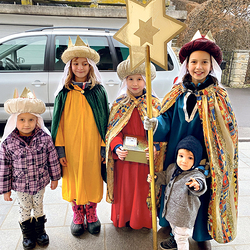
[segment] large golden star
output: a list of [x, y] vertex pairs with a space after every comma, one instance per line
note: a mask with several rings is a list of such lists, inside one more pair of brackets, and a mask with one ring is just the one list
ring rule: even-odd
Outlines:
[[147, 3], [143, 4], [135, 0], [126, 0], [127, 16], [127, 22], [114, 36], [114, 38], [129, 48], [131, 65], [131, 69], [133, 70], [145, 61], [145, 45], [150, 45], [150, 59], [159, 66], [167, 70], [167, 43], [185, 29], [186, 25], [183, 23], [165, 14], [166, 11], [165, 6], [165, 0], [151, 0]]
[[146, 22], [139, 20], [139, 28], [134, 34], [139, 37], [140, 37], [140, 44], [141, 46], [145, 43], [147, 42], [153, 45], [153, 37], [159, 30], [156, 28], [152, 26], [152, 17]]

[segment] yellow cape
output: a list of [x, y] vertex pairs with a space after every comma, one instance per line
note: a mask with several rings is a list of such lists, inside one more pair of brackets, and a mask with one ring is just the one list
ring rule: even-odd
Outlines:
[[69, 91], [59, 125], [55, 143], [56, 146], [65, 146], [65, 151], [67, 163], [67, 167], [63, 167], [62, 190], [62, 195], [64, 199], [70, 202], [75, 199], [77, 204], [83, 205], [92, 202], [96, 203], [100, 202], [103, 196], [103, 181], [101, 175], [101, 154], [100, 156], [101, 146], [105, 146], [102, 140], [94, 119], [94, 116], [91, 108], [84, 95], [80, 94], [81, 89], [77, 86], [74, 86], [75, 90]]

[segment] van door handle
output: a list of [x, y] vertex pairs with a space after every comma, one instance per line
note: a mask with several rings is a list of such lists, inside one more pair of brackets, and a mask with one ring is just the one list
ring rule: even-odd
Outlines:
[[32, 82], [32, 85], [36, 85], [34, 86], [38, 87], [42, 85], [46, 85], [46, 83], [44, 82], [39, 81], [41, 80], [34, 80], [36, 81]]
[[111, 86], [118, 85], [121, 83], [119, 82], [114, 82], [113, 80], [109, 80], [109, 81], [105, 83], [106, 85]]

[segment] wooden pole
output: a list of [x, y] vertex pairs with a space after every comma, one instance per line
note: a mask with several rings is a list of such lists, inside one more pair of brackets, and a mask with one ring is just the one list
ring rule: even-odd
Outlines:
[[[156, 250], [158, 249], [157, 236], [157, 219], [156, 204], [155, 189], [154, 168], [154, 161], [153, 140], [153, 133], [152, 129], [148, 131], [148, 137], [149, 157], [149, 161], [150, 175], [152, 176], [151, 189], [151, 193], [152, 213], [152, 219], [153, 239], [153, 249]], [[151, 87], [151, 77], [150, 56], [150, 48], [148, 44], [146, 47], [146, 61], [145, 65], [146, 69], [146, 87], [147, 113], [148, 118], [152, 118], [152, 97], [151, 92], [152, 94]]]

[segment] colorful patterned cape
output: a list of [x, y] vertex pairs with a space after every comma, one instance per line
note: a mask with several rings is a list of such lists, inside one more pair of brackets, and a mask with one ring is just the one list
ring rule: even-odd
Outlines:
[[[213, 239], [220, 243], [226, 243], [235, 239], [237, 231], [238, 199], [238, 132], [237, 123], [226, 90], [218, 86], [211, 86], [197, 92], [196, 94], [199, 114], [202, 123], [204, 134], [204, 138], [210, 165], [210, 170], [212, 181], [210, 189], [211, 189], [211, 195], [208, 212], [208, 231]], [[184, 91], [184, 88], [182, 84], [178, 84], [171, 90], [163, 100], [161, 113], [163, 113], [170, 108]]]
[[[133, 112], [134, 108], [137, 108], [142, 121], [144, 121], [144, 118], [147, 114], [146, 97], [146, 93], [137, 99], [127, 93], [127, 95], [123, 95], [116, 99], [111, 109], [107, 131], [106, 138], [106, 159], [107, 177], [107, 194], [106, 198], [107, 202], [112, 203], [113, 201], [114, 176], [114, 160], [111, 153], [110, 148], [110, 143], [127, 124]], [[163, 166], [164, 154], [166, 147], [166, 143], [161, 143], [160, 145], [161, 149], [155, 162], [155, 171], [157, 172], [163, 170]], [[152, 112], [153, 117], [157, 117], [160, 113], [161, 105], [159, 99], [153, 96], [152, 97]]]

